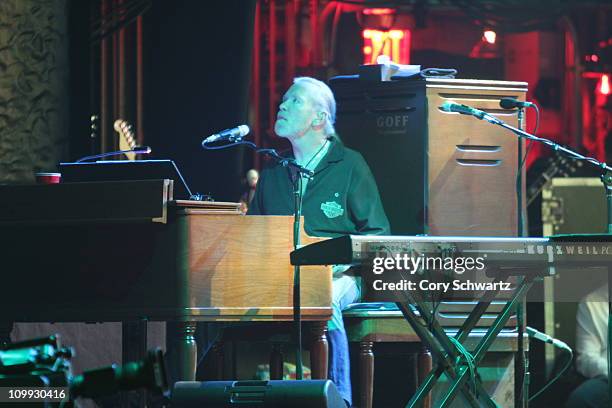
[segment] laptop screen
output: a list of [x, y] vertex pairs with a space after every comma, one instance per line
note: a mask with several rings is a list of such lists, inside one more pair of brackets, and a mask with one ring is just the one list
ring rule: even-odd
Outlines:
[[140, 160], [138, 161], [106, 161], [71, 163], [60, 163], [59, 167], [62, 177], [62, 182], [82, 182], [105, 181], [141, 180], [160, 179], [170, 179], [174, 181], [174, 190], [173, 195], [175, 200], [188, 200], [191, 196], [191, 192], [180, 172], [172, 160]]

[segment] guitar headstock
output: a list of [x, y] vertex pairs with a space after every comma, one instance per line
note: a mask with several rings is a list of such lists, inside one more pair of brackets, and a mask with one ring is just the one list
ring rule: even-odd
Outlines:
[[549, 158], [548, 165], [547, 169], [543, 173], [546, 177], [548, 179], [555, 177], [568, 177], [574, 174], [577, 170], [583, 166], [583, 163], [580, 161], [572, 159], [566, 155], [558, 152], [555, 152], [553, 156]]
[[573, 160], [564, 154], [557, 152], [547, 160], [547, 168], [538, 176], [537, 180], [530, 185], [527, 190], [527, 205], [531, 204], [542, 190], [550, 181], [553, 177], [571, 177], [575, 172], [584, 165], [581, 161]]
[[[114, 123], [114, 130], [119, 133], [119, 150], [130, 150], [135, 148], [137, 144], [135, 139], [133, 130], [131, 125], [125, 120], [121, 119], [117, 119]], [[135, 160], [136, 156], [136, 152], [130, 152], [125, 154], [129, 160]]]

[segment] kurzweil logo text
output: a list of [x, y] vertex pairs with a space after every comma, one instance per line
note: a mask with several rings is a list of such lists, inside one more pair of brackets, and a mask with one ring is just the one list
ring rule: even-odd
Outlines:
[[554, 255], [612, 255], [612, 246], [606, 245], [527, 245], [527, 254], [538, 254], [551, 253]]

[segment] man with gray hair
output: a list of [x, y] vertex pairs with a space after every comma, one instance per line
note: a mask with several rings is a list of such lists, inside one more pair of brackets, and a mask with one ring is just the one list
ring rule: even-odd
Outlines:
[[[274, 128], [276, 134], [290, 142], [292, 150], [290, 155], [300, 165], [314, 172], [314, 177], [302, 179], [304, 227], [309, 236], [334, 237], [350, 234], [389, 234], [390, 230], [375, 181], [369, 168], [361, 154], [344, 146], [335, 133], [334, 126], [336, 105], [333, 93], [325, 83], [310, 77], [298, 77], [285, 94], [279, 108]], [[334, 268], [332, 295], [332, 318], [328, 325], [328, 336], [330, 347], [329, 377], [336, 385], [347, 405], [351, 405], [351, 391], [348, 346], [341, 311], [360, 298], [360, 285], [349, 266], [338, 266]], [[294, 215], [293, 182], [297, 176], [288, 168], [276, 164], [263, 170], [254, 198], [248, 211], [248, 215]]]

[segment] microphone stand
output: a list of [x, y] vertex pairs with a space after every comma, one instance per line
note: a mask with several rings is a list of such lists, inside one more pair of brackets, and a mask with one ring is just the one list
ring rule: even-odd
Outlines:
[[[280, 157], [274, 150], [271, 151], [264, 151], [268, 156], [272, 157], [284, 167], [287, 167], [295, 171], [295, 176], [293, 179], [294, 210], [293, 233], [293, 244], [294, 250], [298, 250], [301, 244], [300, 229], [302, 209], [303, 189], [303, 176], [310, 178], [315, 173], [298, 164], [292, 159]], [[296, 350], [296, 380], [303, 380], [302, 346], [302, 330], [301, 307], [301, 295], [300, 291], [301, 285], [300, 270], [300, 265], [294, 265], [293, 296], [293, 315], [295, 324]]]
[[[521, 383], [520, 393], [521, 400], [518, 404], [524, 408], [528, 407], [529, 393], [529, 360], [524, 349], [524, 330], [525, 324], [524, 320], [525, 308], [525, 301], [520, 301], [517, 306], [517, 326], [518, 342], [517, 351], [520, 361], [520, 367], [519, 376]], [[522, 192], [523, 182], [523, 173], [522, 169], [523, 159], [523, 141], [519, 139], [518, 150], [518, 168], [520, 172], [516, 185], [518, 217], [518, 236], [522, 238], [525, 234], [524, 224], [525, 220], [523, 205], [523, 196]], [[524, 106], [518, 106], [517, 118], [517, 122], [518, 129], [524, 129]]]
[[[607, 234], [612, 234], [612, 168], [604, 162], [601, 162], [591, 157], [587, 157], [579, 153], [558, 144], [551, 140], [539, 137], [509, 125], [500, 119], [485, 113], [482, 118], [477, 116], [476, 117], [500, 126], [511, 131], [519, 137], [542, 143], [549, 146], [555, 151], [561, 151], [571, 158], [577, 160], [584, 160], [599, 168], [601, 172], [600, 178], [605, 189], [606, 194], [607, 212], [607, 226], [606, 230]], [[611, 264], [608, 268], [608, 348], [607, 356], [608, 358], [608, 395], [611, 402], [612, 400], [612, 303], [612, 268]]]
[[[300, 230], [302, 207], [302, 179], [304, 176], [308, 178], [313, 176], [314, 172], [300, 165], [293, 159], [281, 156], [273, 149], [259, 149], [253, 142], [239, 140], [229, 144], [217, 147], [208, 147], [206, 142], [202, 143], [202, 147], [208, 150], [215, 150], [240, 145], [246, 145], [252, 148], [258, 153], [264, 154], [272, 158], [278, 163], [285, 167], [292, 169], [295, 173], [295, 177], [292, 177], [293, 184], [294, 206], [293, 237], [293, 250], [299, 249], [300, 243]], [[300, 265], [294, 265], [293, 295], [293, 316], [295, 324], [296, 350], [296, 380], [303, 380], [302, 346], [302, 333], [301, 302], [300, 289], [301, 285], [300, 274]]]
[[[523, 151], [523, 144], [520, 140], [518, 147], [518, 162], [519, 170], [521, 170], [521, 174], [519, 176], [519, 183], [517, 183], [517, 195], [518, 217], [518, 236], [520, 237], [524, 236], [525, 229], [522, 197], [522, 189], [523, 181], [521, 165], [522, 165]], [[523, 129], [524, 115], [524, 106], [517, 106], [517, 113], [518, 129]]]

